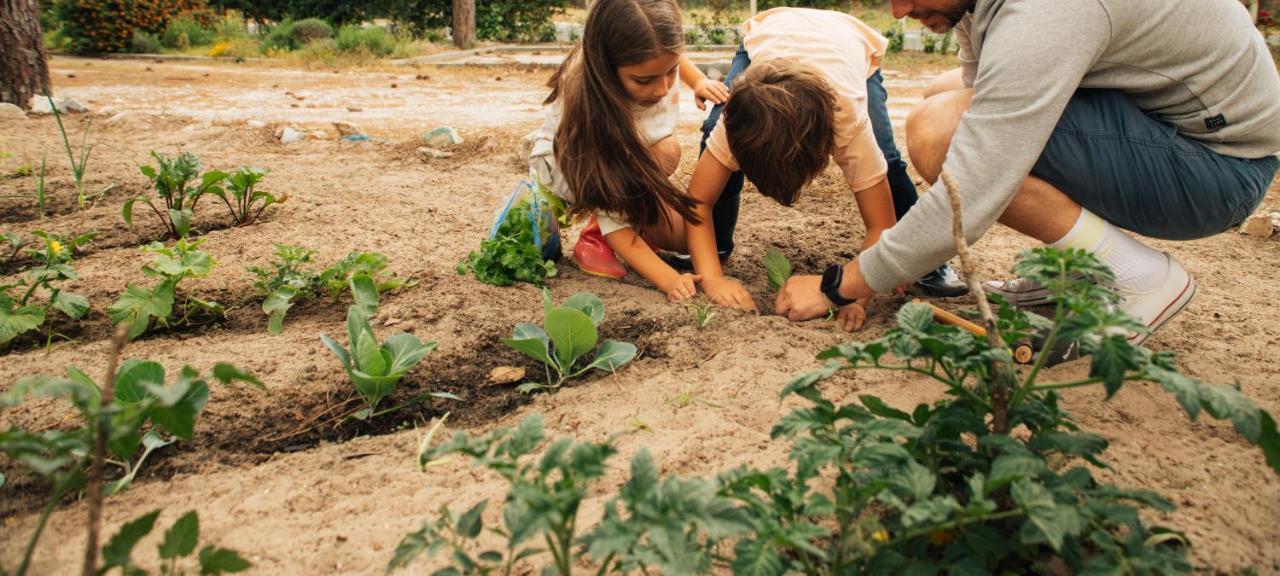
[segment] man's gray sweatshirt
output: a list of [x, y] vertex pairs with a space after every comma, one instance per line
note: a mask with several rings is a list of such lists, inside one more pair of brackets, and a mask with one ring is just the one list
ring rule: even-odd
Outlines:
[[[1251, 159], [1280, 154], [1280, 76], [1263, 39], [1238, 0], [977, 0], [972, 13], [965, 16], [956, 28], [966, 82], [976, 93], [954, 136], [943, 168], [961, 187], [965, 234], [972, 244], [996, 222], [1039, 157], [1066, 106], [1078, 88], [1125, 91], [1138, 107], [1219, 154]], [[941, 180], [874, 246], [859, 257], [860, 270], [868, 284], [879, 293], [916, 279], [955, 255], [950, 204]]]

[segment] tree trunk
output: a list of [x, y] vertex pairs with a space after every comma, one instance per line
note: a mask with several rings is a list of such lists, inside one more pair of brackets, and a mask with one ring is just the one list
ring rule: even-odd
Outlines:
[[45, 49], [39, 22], [37, 0], [0, 0], [0, 101], [14, 104], [28, 110], [32, 96], [52, 93]]
[[452, 21], [452, 35], [455, 46], [461, 49], [470, 49], [474, 47], [476, 42], [476, 8], [475, 0], [453, 0]]

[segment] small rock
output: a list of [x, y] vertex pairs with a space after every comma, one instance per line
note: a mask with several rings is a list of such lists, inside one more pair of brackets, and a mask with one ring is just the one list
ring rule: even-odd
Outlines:
[[76, 78], [76, 75], [73, 73], [68, 73], [66, 77], [70, 79], [72, 79]]
[[452, 152], [443, 151], [428, 147], [420, 147], [416, 149], [419, 154], [428, 159], [442, 159], [449, 158], [453, 156]]
[[398, 327], [399, 330], [406, 333], [412, 333], [416, 331], [416, 322], [409, 320], [401, 323]]
[[323, 130], [314, 130], [310, 135], [311, 138], [318, 140], [330, 140], [330, 134]]
[[422, 139], [427, 146], [441, 147], [462, 144], [463, 140], [456, 130], [451, 127], [438, 127], [422, 135]]
[[398, 88], [398, 84], [397, 83], [393, 83], [389, 86], [393, 89]]
[[333, 125], [337, 130], [341, 136], [357, 135], [365, 133], [360, 127], [351, 123], [343, 122], [334, 122]]
[[0, 103], [0, 119], [25, 119], [26, 114], [23, 110], [14, 104], [6, 103]]
[[278, 130], [276, 134], [276, 137], [281, 143], [286, 145], [302, 141], [306, 136], [292, 127], [285, 127]]
[[59, 110], [71, 113], [85, 113], [89, 112], [89, 108], [73, 98], [63, 98], [58, 104]]
[[43, 115], [54, 113], [51, 103], [46, 97], [37, 95], [32, 97], [29, 103], [29, 109], [32, 114]]
[[350, 112], [362, 112], [362, 108], [360, 107], [349, 106], [347, 109]]
[[249, 120], [245, 123], [249, 128], [260, 129], [266, 127], [267, 123], [264, 121], [254, 119], [256, 120]]
[[1275, 228], [1270, 215], [1262, 214], [1249, 217], [1240, 228], [1241, 233], [1260, 238], [1269, 238], [1273, 235]]
[[494, 385], [503, 385], [516, 383], [525, 378], [526, 370], [521, 367], [502, 367], [494, 368], [489, 375], [489, 382]]
[[418, 74], [420, 75], [416, 75], [415, 79], [424, 81], [428, 81], [432, 78], [428, 75], [424, 74]]

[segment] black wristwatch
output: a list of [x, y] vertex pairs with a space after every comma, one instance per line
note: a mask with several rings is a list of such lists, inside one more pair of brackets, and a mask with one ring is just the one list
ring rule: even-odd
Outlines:
[[838, 307], [848, 306], [856, 301], [840, 296], [839, 289], [843, 279], [843, 265], [836, 264], [828, 267], [823, 274], [820, 286], [821, 291], [831, 303]]

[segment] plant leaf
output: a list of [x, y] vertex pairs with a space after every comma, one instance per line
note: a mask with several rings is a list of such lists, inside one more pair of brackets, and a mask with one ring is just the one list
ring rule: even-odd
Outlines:
[[605, 340], [600, 346], [592, 363], [584, 369], [598, 369], [603, 371], [612, 372], [634, 359], [639, 351], [634, 344], [612, 340]]
[[550, 342], [549, 337], [541, 327], [528, 323], [518, 323], [515, 327], [512, 338], [502, 339], [503, 343], [551, 367], [559, 369], [550, 355]]
[[339, 359], [346, 371], [350, 372], [352, 368], [351, 363], [351, 359], [348, 351], [326, 334], [322, 334], [321, 339], [325, 346], [331, 350]]
[[165, 534], [162, 542], [159, 547], [160, 558], [166, 560], [189, 556], [193, 553], [198, 542], [199, 526], [197, 513], [193, 510], [188, 512], [178, 519]]
[[774, 291], [780, 291], [792, 274], [792, 266], [788, 259], [779, 251], [771, 246], [766, 252], [763, 260], [765, 265], [768, 283]]
[[200, 575], [205, 576], [216, 576], [226, 573], [237, 573], [249, 569], [252, 565], [235, 551], [210, 545], [206, 545], [199, 553]]
[[86, 315], [90, 307], [89, 301], [84, 296], [63, 291], [59, 291], [52, 300], [51, 305], [73, 319], [81, 319]]
[[354, 306], [359, 308], [363, 313], [371, 317], [377, 314], [379, 306], [379, 293], [372, 277], [366, 273], [358, 273], [353, 275], [349, 282], [350, 288], [353, 298]]
[[573, 308], [581, 311], [589, 317], [594, 325], [598, 328], [603, 320], [605, 313], [604, 303], [596, 295], [589, 293], [576, 293], [568, 298], [564, 303], [563, 307]]
[[114, 385], [114, 397], [116, 401], [125, 404], [135, 404], [143, 401], [152, 395], [147, 390], [147, 385], [164, 386], [165, 380], [165, 371], [162, 365], [156, 362], [134, 360], [130, 359], [123, 362], [118, 370]]
[[286, 314], [293, 304], [292, 299], [298, 295], [298, 289], [288, 285], [283, 285], [274, 290], [263, 302], [262, 309], [269, 317], [268, 331], [272, 334], [279, 334], [282, 330], [282, 325]]
[[45, 322], [45, 313], [43, 309], [35, 305], [24, 306], [14, 308], [11, 303], [8, 307], [0, 301], [0, 345], [7, 343], [25, 332], [36, 329]]
[[104, 568], [115, 567], [125, 567], [131, 564], [130, 557], [133, 549], [140, 540], [151, 532], [161, 510], [156, 510], [124, 524], [116, 534], [112, 536], [102, 549]]
[[382, 348], [389, 353], [391, 360], [388, 374], [395, 375], [403, 375], [419, 363], [423, 357], [436, 348], [436, 342], [432, 341], [424, 344], [414, 335], [403, 333], [391, 336], [383, 343]]
[[225, 385], [234, 382], [242, 382], [247, 383], [260, 390], [267, 390], [266, 386], [262, 381], [252, 374], [227, 363], [219, 363], [214, 366], [212, 373], [215, 378]]
[[569, 371], [577, 360], [595, 348], [598, 336], [596, 329], [590, 318], [580, 310], [562, 307], [551, 311], [546, 317], [545, 329], [554, 347], [553, 352], [558, 363], [564, 371]]

